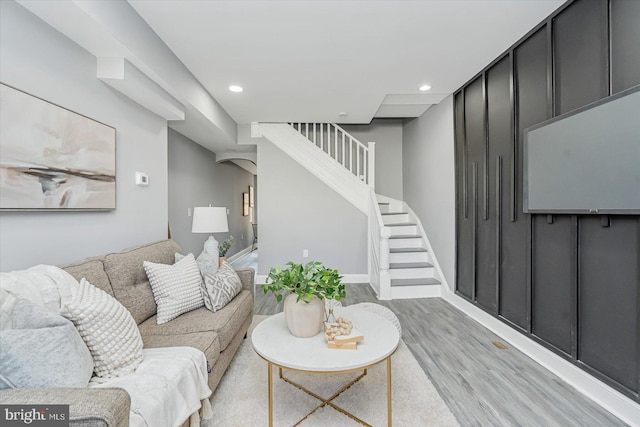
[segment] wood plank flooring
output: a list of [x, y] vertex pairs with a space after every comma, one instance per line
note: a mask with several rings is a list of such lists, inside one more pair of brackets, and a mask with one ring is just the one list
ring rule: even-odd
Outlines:
[[[378, 301], [369, 284], [348, 284], [344, 306], [361, 302], [375, 302], [386, 306], [396, 313], [403, 327], [403, 339], [462, 426], [590, 427], [627, 425], [618, 419], [515, 348], [499, 349], [491, 343], [500, 338], [440, 298], [407, 300]], [[282, 303], [278, 304], [271, 294], [265, 295], [257, 285], [256, 294], [255, 314], [273, 314], [282, 310]]]

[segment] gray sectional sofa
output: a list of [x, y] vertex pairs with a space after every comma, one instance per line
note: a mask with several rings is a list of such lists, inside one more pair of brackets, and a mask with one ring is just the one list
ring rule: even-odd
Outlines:
[[[180, 346], [191, 346], [199, 349], [205, 354], [210, 370], [208, 381], [211, 390], [215, 389], [246, 334], [252, 319], [254, 304], [254, 270], [249, 268], [235, 270], [242, 281], [243, 290], [224, 308], [214, 313], [203, 307], [183, 314], [170, 322], [160, 325], [156, 321], [156, 306], [149, 282], [143, 267], [143, 261], [168, 264], [173, 264], [175, 253], [182, 253], [181, 248], [171, 239], [114, 253], [90, 258], [61, 267], [78, 280], [85, 278], [91, 283], [113, 296], [129, 310], [138, 325], [145, 348]], [[129, 398], [127, 392], [121, 389], [52, 389], [32, 389], [0, 390], [0, 401], [6, 404], [42, 404], [69, 403], [72, 425], [85, 426], [128, 426], [129, 408]]]

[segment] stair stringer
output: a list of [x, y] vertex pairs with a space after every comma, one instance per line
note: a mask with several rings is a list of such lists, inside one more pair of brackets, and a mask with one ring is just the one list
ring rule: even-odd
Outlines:
[[[403, 206], [409, 214], [411, 219], [417, 224], [420, 231], [422, 235], [423, 240], [430, 255], [431, 255], [432, 263], [436, 271], [436, 277], [441, 283], [441, 288], [446, 287], [450, 290], [449, 285], [444, 275], [439, 262], [430, 242], [427, 234], [424, 228], [420, 219], [406, 202], [403, 201]], [[444, 290], [440, 291], [444, 293]]]
[[263, 137], [267, 139], [319, 179], [339, 194], [364, 214], [368, 216], [368, 204], [369, 190], [367, 185], [360, 180], [324, 151], [315, 145], [289, 125], [285, 123], [252, 123], [252, 137]]

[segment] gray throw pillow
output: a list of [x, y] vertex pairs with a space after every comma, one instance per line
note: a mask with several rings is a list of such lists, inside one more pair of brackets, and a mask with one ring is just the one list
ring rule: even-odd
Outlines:
[[80, 388], [87, 387], [93, 372], [93, 362], [90, 352], [72, 323], [63, 317], [55, 314], [24, 299], [0, 290], [0, 389], [9, 388], [31, 388], [64, 387]]

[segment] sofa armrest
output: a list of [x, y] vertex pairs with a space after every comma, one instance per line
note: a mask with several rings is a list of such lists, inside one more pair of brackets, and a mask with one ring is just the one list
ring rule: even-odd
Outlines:
[[91, 426], [100, 427], [116, 427], [129, 426], [130, 396], [124, 389], [116, 388], [21, 388], [19, 389], [8, 389], [0, 390], [0, 401], [4, 404], [36, 405], [57, 404], [69, 404], [70, 426], [77, 427]]
[[249, 290], [253, 295], [254, 291], [255, 270], [252, 268], [238, 268], [240, 269], [235, 269], [235, 273], [236, 272], [240, 278], [242, 285], [243, 290]]

